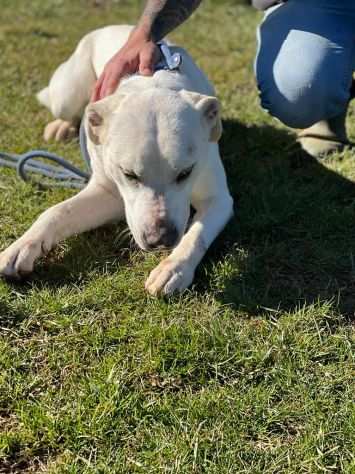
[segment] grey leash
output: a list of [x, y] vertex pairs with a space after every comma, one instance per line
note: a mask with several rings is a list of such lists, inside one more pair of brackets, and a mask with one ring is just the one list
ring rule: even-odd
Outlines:
[[[63, 158], [53, 153], [42, 150], [35, 150], [20, 154], [0, 152], [0, 166], [16, 169], [19, 177], [25, 181], [31, 181], [28, 172], [37, 174], [52, 180], [47, 182], [35, 182], [41, 187], [46, 188], [55, 187], [74, 188], [81, 189], [85, 187], [90, 178], [91, 171], [90, 162], [90, 158], [87, 148], [87, 141], [83, 119], [80, 126], [79, 137], [80, 149], [82, 157], [86, 163], [89, 173], [78, 168]], [[181, 65], [182, 59], [180, 53], [176, 52], [172, 54], [167, 43], [163, 41], [157, 44], [161, 53], [161, 60], [155, 65], [155, 71], [162, 70], [177, 71]], [[44, 163], [34, 158], [43, 158], [55, 163], [60, 166]]]
[[[42, 150], [34, 150], [21, 154], [17, 154], [0, 152], [0, 166], [16, 169], [19, 177], [25, 181], [32, 181], [28, 173], [34, 173], [51, 179], [51, 182], [37, 182], [40, 186], [45, 188], [52, 187], [60, 187], [81, 189], [85, 187], [90, 177], [89, 173], [78, 168], [63, 158], [53, 153]], [[85, 130], [82, 122], [80, 129], [79, 138], [81, 154], [85, 161], [90, 171], [90, 158], [87, 150]], [[34, 158], [43, 158], [55, 163], [60, 166], [45, 163]]]

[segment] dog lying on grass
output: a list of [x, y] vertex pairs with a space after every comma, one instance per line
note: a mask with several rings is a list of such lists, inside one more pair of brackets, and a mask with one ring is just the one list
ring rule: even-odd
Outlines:
[[[75, 196], [46, 210], [35, 222], [26, 233], [0, 254], [0, 275], [11, 278], [19, 278], [33, 271], [35, 260], [49, 252], [58, 242], [70, 236], [95, 228], [108, 222], [125, 218], [138, 246], [144, 250], [159, 249], [171, 249], [171, 253], [150, 273], [145, 285], [148, 292], [154, 295], [182, 291], [192, 283], [196, 268], [209, 246], [231, 217], [233, 206], [217, 144], [222, 132], [219, 101], [214, 97], [214, 90], [207, 78], [183, 49], [170, 46], [172, 52], [180, 52], [182, 63], [178, 71], [157, 70], [152, 77], [133, 75], [121, 81], [116, 93], [98, 102], [89, 104], [90, 93], [105, 64], [117, 50], [117, 45], [124, 44], [131, 30], [129, 26], [110, 26], [90, 33], [81, 40], [72, 56], [56, 70], [48, 86], [38, 94], [39, 101], [49, 109], [56, 119], [45, 127], [45, 140], [69, 138], [82, 118], [84, 123], [92, 170], [92, 176], [87, 186]], [[191, 205], [196, 211], [188, 227]]]

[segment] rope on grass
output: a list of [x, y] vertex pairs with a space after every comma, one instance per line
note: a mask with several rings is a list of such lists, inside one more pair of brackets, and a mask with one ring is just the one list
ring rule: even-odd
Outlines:
[[[55, 187], [74, 188], [81, 189], [85, 187], [90, 177], [90, 172], [83, 171], [72, 164], [57, 154], [42, 150], [32, 150], [23, 154], [18, 154], [3, 152], [0, 151], [0, 166], [10, 168], [16, 169], [18, 176], [25, 181], [34, 181], [40, 186], [46, 188]], [[84, 130], [83, 121], [80, 127], [79, 138], [81, 154], [89, 170], [90, 170], [90, 158], [87, 150], [85, 130]], [[35, 181], [30, 177], [28, 173], [39, 175], [46, 178], [50, 178], [49, 182]], [[42, 162], [34, 158], [43, 158], [52, 162], [59, 166]]]

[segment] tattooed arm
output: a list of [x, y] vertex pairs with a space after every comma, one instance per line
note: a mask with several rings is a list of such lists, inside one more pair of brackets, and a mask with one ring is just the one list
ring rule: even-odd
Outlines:
[[153, 75], [153, 67], [158, 58], [158, 53], [155, 42], [160, 40], [167, 34], [185, 21], [200, 4], [202, 0], [148, 0], [142, 15], [137, 26], [132, 32], [127, 42], [119, 52], [114, 55], [106, 65], [103, 72], [96, 83], [91, 100], [95, 101], [113, 93], [116, 89], [120, 80], [123, 76], [137, 72], [143, 75]]
[[167, 34], [185, 21], [199, 5], [202, 0], [148, 0], [145, 9], [138, 25], [138, 27], [144, 28], [148, 35], [155, 41], [159, 41]]

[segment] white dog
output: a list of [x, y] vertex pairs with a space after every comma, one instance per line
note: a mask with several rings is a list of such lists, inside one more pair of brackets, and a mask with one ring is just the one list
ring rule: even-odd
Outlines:
[[[213, 88], [205, 76], [183, 49], [170, 47], [172, 53], [179, 52], [183, 58], [179, 71], [159, 70], [151, 77], [135, 75], [122, 81], [115, 94], [88, 105], [91, 91], [106, 62], [113, 56], [119, 44], [124, 44], [131, 30], [129, 26], [110, 26], [90, 33], [82, 39], [71, 57], [56, 70], [48, 86], [38, 94], [39, 101], [47, 107], [57, 119], [46, 126], [44, 135], [47, 140], [52, 138], [61, 139], [69, 136], [83, 115], [92, 169], [92, 176], [87, 186], [75, 196], [46, 210], [22, 237], [0, 254], [0, 274], [9, 277], [18, 278], [32, 271], [35, 260], [44, 255], [60, 241], [68, 237], [125, 217], [136, 242], [142, 249], [171, 248], [171, 253], [150, 274], [145, 285], [148, 292], [154, 295], [181, 291], [192, 283], [195, 270], [207, 249], [232, 215], [233, 202], [228, 189], [217, 143], [222, 132], [219, 103], [215, 97]], [[189, 227], [190, 204], [196, 211]]]

